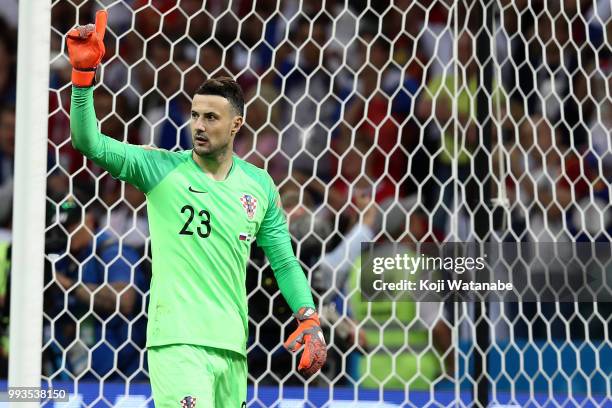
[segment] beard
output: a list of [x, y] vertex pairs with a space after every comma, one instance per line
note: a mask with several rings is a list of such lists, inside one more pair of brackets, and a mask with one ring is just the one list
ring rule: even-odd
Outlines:
[[217, 144], [213, 143], [209, 137], [205, 135], [198, 135], [192, 135], [193, 150], [195, 153], [197, 155], [204, 158], [213, 158], [225, 153], [229, 147], [229, 142], [225, 143]]

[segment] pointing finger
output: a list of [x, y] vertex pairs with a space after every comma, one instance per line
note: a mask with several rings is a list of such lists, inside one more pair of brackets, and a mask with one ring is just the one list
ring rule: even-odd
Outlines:
[[95, 26], [98, 37], [102, 40], [104, 39], [107, 23], [107, 14], [106, 10], [101, 10], [96, 13], [96, 21]]

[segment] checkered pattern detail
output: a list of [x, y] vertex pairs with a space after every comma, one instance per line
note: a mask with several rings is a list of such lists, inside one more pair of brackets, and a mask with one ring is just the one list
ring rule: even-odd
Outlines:
[[254, 218], [257, 207], [257, 199], [253, 196], [249, 194], [244, 194], [240, 199], [241, 202], [246, 212], [249, 219], [253, 219]]

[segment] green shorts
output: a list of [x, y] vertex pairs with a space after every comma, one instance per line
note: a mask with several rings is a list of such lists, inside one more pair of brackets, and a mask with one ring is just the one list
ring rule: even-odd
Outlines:
[[244, 356], [232, 351], [208, 347], [184, 344], [160, 346], [148, 348], [148, 357], [149, 373], [154, 403], [156, 408], [179, 408], [183, 406], [190, 407], [188, 401], [195, 400], [194, 408], [237, 408], [246, 407], [247, 387], [247, 362]]

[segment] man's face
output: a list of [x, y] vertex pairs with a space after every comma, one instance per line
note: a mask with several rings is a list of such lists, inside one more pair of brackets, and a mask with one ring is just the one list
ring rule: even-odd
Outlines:
[[224, 97], [213, 95], [195, 95], [192, 102], [191, 121], [192, 140], [195, 153], [199, 156], [212, 156], [227, 149], [232, 150], [234, 137], [240, 128], [243, 122], [243, 118], [237, 114], [228, 100]]

